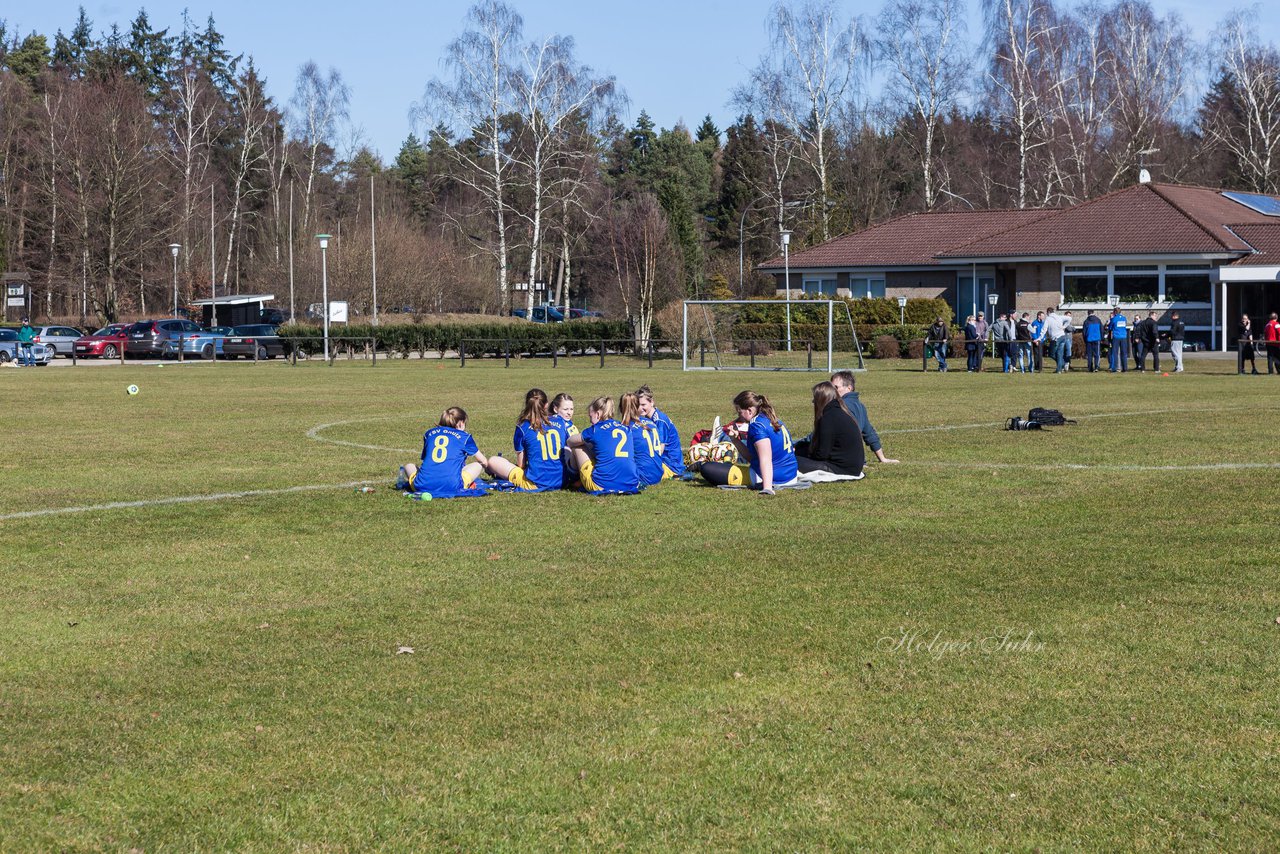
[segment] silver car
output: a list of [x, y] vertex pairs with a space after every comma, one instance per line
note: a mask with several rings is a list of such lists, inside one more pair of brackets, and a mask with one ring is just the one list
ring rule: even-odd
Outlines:
[[45, 326], [35, 328], [35, 341], [49, 346], [54, 352], [55, 356], [61, 355], [69, 358], [73, 354], [75, 341], [85, 335], [82, 331], [71, 327], [61, 326]]
[[208, 328], [195, 332], [183, 332], [181, 340], [181, 347], [184, 358], [197, 357], [207, 360], [211, 360], [223, 355], [223, 342], [226, 336], [232, 332], [232, 327], [218, 326]]
[[[5, 364], [18, 359], [19, 335], [16, 330], [9, 328], [0, 328], [0, 364]], [[36, 365], [45, 366], [52, 362], [53, 356], [53, 351], [49, 346], [42, 344], [32, 344], [32, 357]]]

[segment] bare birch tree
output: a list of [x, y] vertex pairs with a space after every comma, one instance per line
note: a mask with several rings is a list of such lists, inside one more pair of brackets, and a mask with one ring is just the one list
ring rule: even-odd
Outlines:
[[845, 22], [838, 20], [838, 7], [834, 0], [803, 0], [797, 9], [780, 2], [771, 9], [769, 20], [770, 49], [753, 76], [757, 86], [765, 90], [765, 99], [776, 109], [778, 117], [800, 143], [797, 153], [814, 172], [816, 183], [815, 192], [823, 240], [829, 239], [831, 190], [830, 157], [837, 140], [834, 134], [843, 110], [858, 88], [860, 70], [871, 58], [866, 38], [856, 18]]
[[504, 309], [509, 307], [509, 282], [508, 207], [512, 166], [507, 149], [509, 140], [503, 119], [512, 110], [514, 95], [512, 64], [521, 47], [523, 21], [516, 11], [499, 0], [481, 0], [467, 12], [468, 29], [446, 47], [444, 63], [450, 75], [449, 80], [436, 79], [428, 82], [422, 101], [413, 110], [416, 119], [430, 126], [440, 122], [461, 135], [471, 135], [447, 150], [459, 167], [457, 179], [476, 193], [493, 228], [490, 237], [476, 236], [455, 217], [452, 223], [478, 247], [495, 258], [499, 303]]
[[305, 147], [306, 158], [304, 166], [306, 173], [301, 230], [306, 234], [310, 228], [315, 200], [315, 182], [320, 169], [323, 149], [333, 150], [340, 124], [346, 120], [349, 113], [350, 91], [339, 72], [332, 67], [325, 76], [314, 61], [309, 61], [300, 68], [292, 103], [295, 135]]
[[955, 106], [962, 91], [968, 67], [963, 41], [965, 5], [961, 0], [889, 0], [881, 14], [878, 25], [878, 53], [888, 64], [892, 72], [888, 82], [888, 92], [896, 101], [909, 103], [922, 129], [916, 157], [922, 174], [925, 209], [932, 209], [937, 201], [937, 158], [943, 117]]
[[[531, 315], [534, 306], [535, 288], [543, 251], [544, 213], [553, 185], [554, 170], [568, 168], [570, 160], [584, 155], [574, 144], [576, 135], [592, 128], [596, 124], [597, 110], [614, 93], [614, 78], [596, 78], [591, 68], [577, 64], [573, 54], [574, 45], [572, 37], [555, 36], [526, 46], [522, 51], [523, 64], [512, 77], [521, 119], [521, 137], [512, 148], [528, 189], [528, 210], [520, 215], [527, 222], [529, 255], [526, 308]], [[560, 188], [573, 189], [571, 184]]]
[[251, 59], [248, 66], [232, 83], [231, 104], [237, 136], [231, 174], [231, 209], [228, 221], [226, 256], [221, 283], [225, 293], [241, 229], [241, 222], [246, 202], [261, 191], [250, 179], [253, 173], [265, 168], [266, 151], [264, 135], [269, 125], [278, 124], [278, 116], [269, 106], [269, 102]]
[[1213, 141], [1229, 153], [1252, 190], [1271, 194], [1277, 191], [1280, 147], [1280, 54], [1272, 47], [1261, 45], [1256, 38], [1257, 28], [1256, 14], [1234, 13], [1226, 19], [1213, 39], [1220, 45], [1221, 68], [1227, 83], [1227, 101], [1201, 119], [1203, 128]]
[[196, 254], [194, 250], [198, 240], [193, 230], [193, 223], [200, 200], [207, 196], [207, 177], [212, 157], [213, 124], [219, 106], [217, 94], [205, 73], [188, 57], [181, 65], [175, 66], [170, 79], [170, 105], [166, 130], [169, 137], [168, 151], [178, 177], [179, 219], [180, 241], [185, 248], [180, 257], [183, 271], [183, 279], [189, 286], [192, 279], [191, 267]]
[[611, 205], [607, 216], [608, 248], [614, 282], [626, 315], [634, 321], [636, 346], [647, 347], [651, 337], [655, 312], [659, 302], [664, 303], [680, 280], [682, 263], [678, 252], [671, 242], [667, 218], [657, 200], [650, 193], [642, 193], [633, 199]]

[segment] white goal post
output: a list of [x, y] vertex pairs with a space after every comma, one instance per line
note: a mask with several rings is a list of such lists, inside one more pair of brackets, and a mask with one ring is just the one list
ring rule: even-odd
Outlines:
[[[842, 300], [770, 300], [687, 300], [683, 301], [682, 364], [684, 370], [824, 371], [829, 373], [839, 369], [865, 371], [865, 363], [848, 304]], [[748, 322], [741, 319], [744, 310], [767, 308], [778, 320], [751, 322], [751, 326], [777, 326], [777, 334], [759, 334], [758, 330], [747, 330]]]

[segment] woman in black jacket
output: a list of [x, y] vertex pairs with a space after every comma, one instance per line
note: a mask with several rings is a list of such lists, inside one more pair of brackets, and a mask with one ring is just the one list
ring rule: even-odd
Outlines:
[[802, 480], [805, 474], [821, 472], [851, 479], [859, 479], [864, 476], [865, 452], [862, 434], [855, 419], [846, 407], [832, 383], [825, 381], [813, 386], [813, 395], [815, 418], [813, 434], [807, 446], [797, 446], [797, 464]]
[[1251, 372], [1256, 375], [1260, 373], [1256, 366], [1255, 355], [1254, 336], [1252, 331], [1251, 320], [1248, 315], [1243, 315], [1237, 329], [1238, 359], [1238, 374], [1245, 374], [1244, 364], [1247, 360], [1252, 368]]

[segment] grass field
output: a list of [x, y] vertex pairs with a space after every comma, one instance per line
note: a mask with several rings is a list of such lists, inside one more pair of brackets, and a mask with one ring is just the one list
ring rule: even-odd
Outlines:
[[[897, 466], [875, 466], [865, 480], [768, 498], [674, 482], [627, 499], [558, 494], [415, 503], [384, 487], [369, 495], [340, 484], [387, 482], [446, 404], [466, 406], [482, 450], [505, 450], [526, 388], [574, 394], [583, 426], [587, 400], [649, 381], [686, 440], [748, 386], [769, 395], [795, 433], [807, 432], [809, 374], [683, 374], [675, 370], [457, 366], [416, 363], [179, 366], [0, 372], [10, 447], [0, 460], [0, 850], [372, 850], [586, 848], [1268, 850], [1280, 839], [1278, 756], [1280, 452], [1275, 441], [1280, 379], [1234, 376], [1234, 362], [1193, 361], [1184, 376], [922, 374], [907, 364], [873, 364], [858, 386]], [[1004, 433], [996, 424], [1035, 405], [1058, 407], [1080, 424], [1044, 432]], [[18, 512], [253, 491], [259, 495], [23, 517]]]

